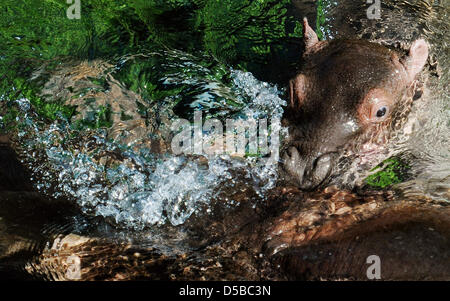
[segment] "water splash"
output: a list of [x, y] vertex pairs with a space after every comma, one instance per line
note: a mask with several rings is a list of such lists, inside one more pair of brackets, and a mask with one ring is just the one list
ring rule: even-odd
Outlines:
[[[85, 129], [81, 140], [71, 139], [75, 131], [68, 122], [57, 121], [48, 126], [40, 122], [26, 99], [21, 99], [19, 108], [23, 113], [19, 135], [22, 139], [24, 160], [33, 172], [36, 187], [43, 192], [57, 198], [69, 198], [77, 202], [86, 214], [101, 216], [118, 226], [139, 229], [150, 226], [168, 223], [175, 225], [183, 224], [193, 213], [208, 205], [210, 201], [224, 191], [238, 190], [238, 185], [244, 184], [252, 188], [262, 200], [266, 191], [274, 186], [278, 177], [276, 165], [260, 165], [255, 158], [235, 158], [225, 155], [208, 157], [200, 156], [175, 156], [168, 153], [164, 154], [154, 153], [144, 144], [121, 144], [119, 140], [109, 139], [107, 129]], [[282, 92], [277, 87], [255, 79], [252, 74], [232, 69], [229, 74], [232, 81], [230, 89], [243, 102], [247, 104], [244, 109], [234, 115], [240, 118], [281, 118], [285, 101], [280, 98]], [[234, 175], [237, 170], [244, 173], [245, 183], [239, 183]], [[233, 205], [233, 196], [229, 195], [229, 205]]]

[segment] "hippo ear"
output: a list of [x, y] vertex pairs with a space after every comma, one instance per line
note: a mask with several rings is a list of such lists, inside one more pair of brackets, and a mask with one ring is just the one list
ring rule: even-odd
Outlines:
[[307, 51], [311, 49], [315, 44], [319, 42], [318, 36], [317, 35], [313, 29], [309, 26], [307, 18], [305, 17], [303, 20], [303, 39], [305, 44], [306, 50]]
[[306, 97], [306, 77], [302, 73], [295, 78], [291, 80], [290, 80], [289, 84], [290, 102], [290, 106], [294, 109], [298, 109], [303, 103]]
[[409, 51], [408, 55], [403, 62], [405, 67], [408, 74], [408, 79], [410, 82], [413, 81], [416, 76], [423, 68], [427, 60], [428, 56], [428, 46], [424, 39], [420, 39], [413, 42]]

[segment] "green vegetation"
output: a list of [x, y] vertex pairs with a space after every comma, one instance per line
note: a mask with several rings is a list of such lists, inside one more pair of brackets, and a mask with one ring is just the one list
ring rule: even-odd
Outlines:
[[50, 100], [45, 99], [39, 95], [40, 88], [37, 83], [27, 80], [29, 69], [24, 68], [17, 73], [13, 66], [0, 65], [0, 72], [2, 72], [2, 79], [0, 85], [0, 91], [1, 95], [0, 102], [0, 115], [3, 117], [0, 123], [0, 131], [9, 131], [15, 128], [16, 124], [16, 118], [19, 113], [15, 100], [20, 99], [28, 99], [33, 107], [36, 113], [45, 120], [53, 121], [60, 118], [70, 120], [75, 113], [75, 107], [71, 107], [63, 105], [61, 100], [54, 99]]
[[320, 40], [322, 40], [324, 37], [324, 32], [326, 25], [326, 17], [324, 9], [324, 7], [326, 4], [324, 0], [318, 0], [317, 3], [317, 8], [316, 27], [316, 32]]
[[[287, 9], [290, 4], [291, 0], [260, 0], [256, 1], [250, 0], [212, 0], [207, 2], [198, 15], [199, 22], [204, 28], [204, 40], [205, 48], [216, 58], [245, 70], [249, 70], [256, 74], [261, 74], [274, 64], [287, 64], [297, 61], [300, 50], [294, 40], [301, 38], [301, 24], [292, 16], [288, 16]], [[287, 57], [292, 61], [288, 62], [282, 60]]]
[[75, 112], [75, 108], [62, 105], [61, 102], [63, 101], [47, 101], [41, 97], [37, 96], [37, 92], [38, 88], [29, 83], [22, 78], [18, 78], [14, 80], [13, 93], [14, 97], [10, 94], [8, 98], [10, 99], [27, 98], [34, 107], [37, 113], [41, 116], [52, 121], [57, 120], [59, 112], [65, 119], [70, 119]]
[[80, 130], [86, 128], [96, 129], [101, 128], [108, 128], [112, 126], [111, 114], [112, 114], [111, 108], [109, 105], [105, 106], [99, 106], [97, 111], [88, 112], [87, 117], [83, 119], [76, 121], [73, 125], [73, 129]]
[[[181, 3], [187, 1], [129, 1], [87, 0], [82, 1], [82, 18], [78, 20], [71, 20], [67, 18], [66, 11], [69, 6], [65, 0], [3, 0], [0, 5], [0, 112], [3, 117], [2, 124], [4, 129], [10, 129], [14, 127], [14, 122], [17, 112], [13, 103], [18, 98], [28, 98], [36, 112], [43, 118], [49, 120], [64, 118], [70, 119], [76, 109], [62, 105], [62, 100], [57, 100], [50, 97], [45, 98], [38, 96], [43, 83], [34, 83], [30, 81], [31, 73], [45, 63], [54, 61], [53, 68], [57, 65], [58, 58], [67, 57], [86, 59], [117, 57], [126, 53], [133, 53], [150, 44], [170, 42], [161, 39], [167, 36], [164, 30], [165, 26], [159, 19], [151, 16], [164, 14], [179, 7]], [[107, 126], [108, 109], [100, 109], [94, 122], [86, 122], [91, 126]], [[49, 63], [48, 68], [53, 67]], [[99, 82], [100, 87], [104, 83]]]
[[[289, 72], [299, 59], [302, 31], [302, 24], [289, 11], [291, 0], [87, 0], [81, 1], [81, 19], [68, 19], [66, 13], [68, 6], [65, 0], [2, 0], [0, 6], [1, 17], [0, 22], [0, 112], [8, 122], [14, 119], [13, 105], [5, 103], [21, 97], [28, 98], [38, 114], [47, 120], [54, 120], [61, 117], [70, 119], [75, 112], [74, 108], [65, 107], [60, 100], [38, 96], [43, 83], [30, 83], [31, 73], [45, 64], [47, 69], [55, 68], [64, 58], [89, 59], [99, 58], [116, 61], [123, 55], [153, 51], [160, 53], [162, 49], [181, 50], [203, 59], [198, 63], [210, 71], [200, 76], [205, 80], [227, 82], [229, 66], [249, 71], [262, 80], [283, 83], [290, 76]], [[149, 103], [170, 97], [174, 106], [179, 104], [181, 110], [189, 104], [190, 92], [189, 87], [181, 85], [161, 85], [158, 68], [164, 67], [164, 57], [157, 59], [151, 57], [152, 62], [138, 62], [117, 74], [129, 88], [138, 93]], [[182, 69], [185, 78], [198, 76], [198, 70], [191, 70], [185, 65]], [[318, 6], [318, 25], [324, 22], [321, 0]], [[98, 112], [99, 121], [87, 123], [107, 126], [107, 122], [100, 121], [105, 112]], [[100, 79], [91, 79], [94, 84], [105, 87], [105, 82]], [[185, 93], [187, 100], [179, 98], [179, 93]], [[231, 103], [226, 97], [223, 102]], [[209, 106], [202, 101], [202, 106]]]
[[120, 55], [156, 44], [169, 48], [181, 49], [190, 52], [198, 50], [206, 50], [227, 62], [247, 64], [245, 59], [256, 60], [264, 60], [268, 57], [255, 57], [255, 55], [267, 55], [271, 51], [281, 51], [288, 37], [301, 38], [301, 31], [293, 17], [286, 14], [290, 0], [190, 0], [174, 0], [170, 1], [154, 0], [120, 0], [116, 1], [102, 0], [82, 0], [81, 20], [69, 20], [66, 15], [67, 4], [65, 0], [3, 0], [1, 4], [2, 17], [0, 21], [0, 52], [9, 55], [24, 58], [49, 59], [61, 56], [72, 56], [90, 58]]
[[367, 177], [365, 181], [370, 187], [375, 188], [380, 188], [382, 189], [392, 185], [400, 183], [404, 181], [407, 175], [407, 171], [409, 170], [410, 166], [405, 163], [398, 158], [394, 157], [386, 160], [371, 170], [372, 171], [376, 170], [381, 169], [381, 170]]

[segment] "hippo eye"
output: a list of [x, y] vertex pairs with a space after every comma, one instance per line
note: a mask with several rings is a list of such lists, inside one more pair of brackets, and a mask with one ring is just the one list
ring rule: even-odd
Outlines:
[[373, 122], [379, 122], [384, 121], [387, 117], [389, 113], [389, 106], [384, 101], [380, 101], [378, 104], [374, 104], [372, 107], [371, 112], [371, 116], [370, 120]]
[[382, 122], [386, 120], [390, 113], [390, 107], [385, 100], [376, 99], [370, 106], [368, 110], [367, 121], [374, 123]]
[[359, 120], [364, 124], [369, 124], [383, 122], [388, 118], [391, 112], [392, 105], [394, 102], [395, 98], [383, 90], [378, 88], [370, 90], [363, 100], [361, 104], [358, 108]]
[[377, 118], [381, 118], [385, 116], [387, 112], [387, 108], [388, 107], [384, 106], [380, 108], [379, 108], [377, 112], [376, 111], [376, 116]]

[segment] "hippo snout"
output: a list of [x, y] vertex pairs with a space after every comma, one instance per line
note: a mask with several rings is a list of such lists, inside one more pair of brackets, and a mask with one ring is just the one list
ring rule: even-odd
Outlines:
[[294, 181], [301, 189], [308, 190], [316, 188], [326, 180], [330, 174], [335, 158], [335, 153], [328, 153], [306, 159], [302, 157], [296, 147], [290, 146], [284, 153], [283, 158], [284, 168]]

